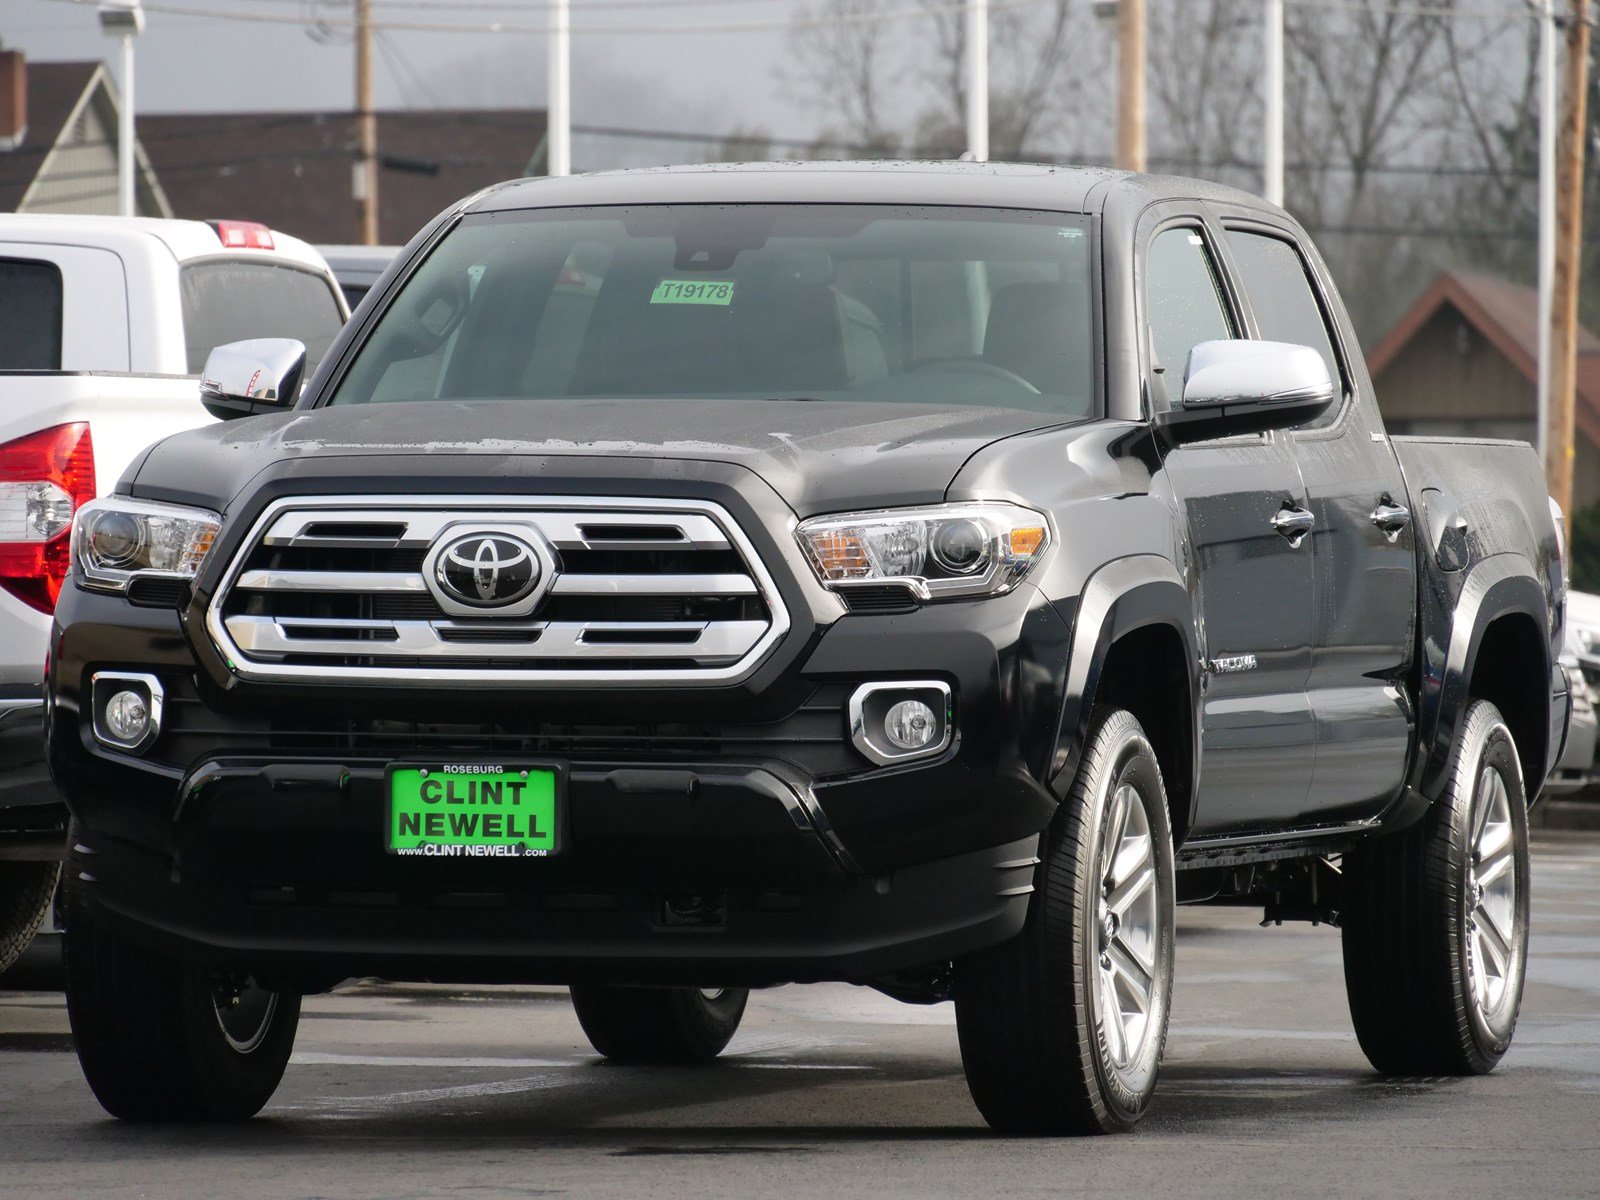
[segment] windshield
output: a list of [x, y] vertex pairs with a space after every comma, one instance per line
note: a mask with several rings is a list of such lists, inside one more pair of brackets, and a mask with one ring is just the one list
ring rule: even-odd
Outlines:
[[1087, 228], [1082, 217], [1031, 211], [866, 206], [685, 205], [497, 212], [469, 217], [443, 239], [382, 314], [329, 403], [453, 400], [542, 400], [578, 397], [804, 399], [1009, 407], [1079, 418], [1091, 413], [1093, 373]]

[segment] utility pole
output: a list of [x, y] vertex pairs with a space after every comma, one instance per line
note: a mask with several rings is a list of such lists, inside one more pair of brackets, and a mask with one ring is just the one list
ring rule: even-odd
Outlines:
[[126, 217], [137, 216], [135, 180], [135, 71], [134, 39], [132, 33], [124, 33], [121, 38], [122, 88], [118, 140], [118, 179], [119, 215]]
[[1284, 0], [1265, 0], [1265, 67], [1263, 79], [1264, 120], [1263, 197], [1270, 203], [1281, 206], [1284, 200]]
[[1588, 61], [1590, 45], [1591, 0], [1573, 0], [1565, 29], [1567, 57], [1563, 81], [1562, 121], [1557, 169], [1555, 260], [1552, 291], [1550, 411], [1546, 465], [1550, 494], [1567, 514], [1572, 512], [1573, 446], [1579, 275], [1581, 270], [1584, 165], [1587, 124]]
[[360, 160], [356, 173], [355, 195], [362, 203], [362, 243], [375, 246], [379, 241], [379, 178], [377, 152], [377, 127], [373, 101], [371, 0], [355, 0], [355, 83], [360, 145]]
[[1125, 171], [1143, 172], [1146, 168], [1146, 106], [1145, 99], [1146, 35], [1145, 0], [1119, 0], [1117, 31], [1119, 52], [1117, 138], [1117, 166]]
[[983, 162], [989, 159], [988, 30], [988, 0], [966, 0], [966, 99], [967, 153], [973, 161]]
[[1557, 129], [1559, 120], [1556, 0], [1536, 0], [1540, 23], [1538, 238], [1539, 361], [1535, 442], [1542, 465], [1548, 463], [1549, 431], [1550, 422], [1552, 323], [1556, 228], [1555, 219]]
[[547, 123], [548, 176], [565, 176], [571, 174], [570, 77], [570, 23], [569, 0], [554, 0], [551, 12], [552, 23], [549, 43]]
[[121, 40], [121, 87], [118, 132], [118, 212], [123, 217], [137, 216], [134, 51], [134, 40], [144, 29], [144, 13], [138, 0], [108, 0], [98, 8], [98, 17], [103, 33]]

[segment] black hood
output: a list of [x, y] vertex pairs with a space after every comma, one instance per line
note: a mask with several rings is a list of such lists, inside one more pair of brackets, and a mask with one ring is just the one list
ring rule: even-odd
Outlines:
[[497, 458], [613, 457], [725, 463], [745, 468], [760, 476], [802, 517], [822, 512], [938, 501], [962, 465], [983, 446], [1015, 434], [1062, 423], [1062, 417], [1022, 410], [843, 402], [770, 401], [583, 400], [575, 401], [457, 402], [440, 401], [349, 406], [247, 419], [178, 434], [156, 445], [135, 468], [133, 495], [227, 508], [257, 474], [274, 465], [300, 460], [379, 456], [493, 456]]

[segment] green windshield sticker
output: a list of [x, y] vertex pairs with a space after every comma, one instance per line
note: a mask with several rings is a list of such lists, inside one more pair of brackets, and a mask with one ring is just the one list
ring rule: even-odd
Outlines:
[[731, 304], [734, 292], [734, 281], [663, 280], [657, 285], [650, 298], [650, 304], [674, 304], [726, 306]]

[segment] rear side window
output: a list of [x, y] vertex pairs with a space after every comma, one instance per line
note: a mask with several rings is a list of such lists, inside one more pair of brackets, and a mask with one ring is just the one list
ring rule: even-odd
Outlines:
[[30, 260], [0, 259], [0, 370], [23, 371], [51, 371], [61, 369], [62, 353], [63, 286], [60, 269], [52, 263]]
[[1181, 227], [1164, 230], [1152, 240], [1147, 259], [1146, 298], [1153, 366], [1161, 371], [1167, 394], [1175, 399], [1181, 392], [1190, 349], [1200, 342], [1234, 337], [1218, 285], [1218, 279], [1202, 236], [1196, 229]]
[[[1301, 255], [1291, 243], [1277, 237], [1239, 230], [1229, 230], [1227, 235], [1240, 277], [1264, 339], [1311, 347], [1319, 352], [1326, 362], [1331, 379], [1342, 389], [1342, 373], [1330, 331]], [[1337, 405], [1316, 424], [1332, 420], [1337, 414]]]
[[212, 348], [231, 342], [257, 338], [294, 338], [307, 347], [307, 377], [315, 370], [342, 326], [343, 319], [328, 280], [312, 272], [260, 261], [212, 260], [185, 265], [180, 275], [188, 373], [199, 375]]

